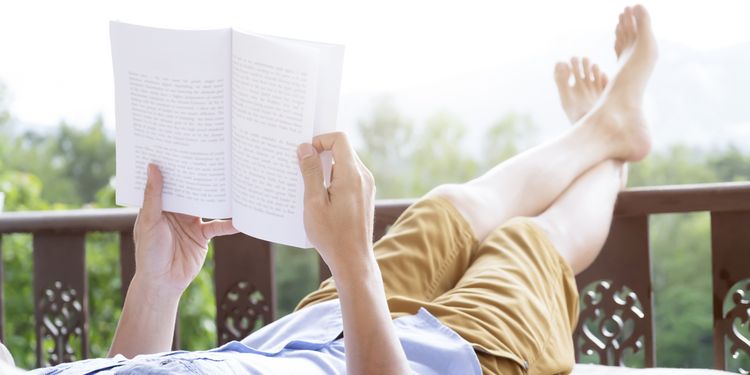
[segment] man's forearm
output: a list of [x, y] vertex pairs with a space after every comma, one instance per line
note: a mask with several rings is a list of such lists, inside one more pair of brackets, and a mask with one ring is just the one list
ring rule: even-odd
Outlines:
[[349, 268], [334, 275], [340, 300], [344, 326], [344, 337], [346, 349], [347, 372], [351, 374], [404, 374], [409, 372], [408, 362], [395, 332], [385, 297], [382, 279], [378, 266], [375, 260], [371, 258], [354, 267]]
[[158, 286], [149, 284], [135, 276], [129, 287], [122, 312], [108, 356], [111, 357], [117, 354], [121, 354], [129, 358], [142, 354], [162, 352], [170, 350], [173, 338], [176, 315], [180, 296], [159, 290]]

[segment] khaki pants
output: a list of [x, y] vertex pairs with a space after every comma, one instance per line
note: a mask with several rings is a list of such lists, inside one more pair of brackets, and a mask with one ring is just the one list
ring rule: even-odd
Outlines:
[[[406, 210], [383, 238], [374, 245], [374, 252], [382, 273], [389, 308], [394, 318], [408, 314], [414, 314], [423, 307], [474, 346], [485, 374], [545, 374], [570, 373], [574, 364], [572, 333], [578, 316], [578, 295], [573, 272], [548, 239], [543, 231], [527, 218], [514, 218], [495, 230], [481, 244], [475, 238], [469, 225], [461, 215], [446, 199], [432, 198], [419, 201]], [[297, 309], [337, 297], [334, 279], [327, 279], [318, 289], [304, 298]]]

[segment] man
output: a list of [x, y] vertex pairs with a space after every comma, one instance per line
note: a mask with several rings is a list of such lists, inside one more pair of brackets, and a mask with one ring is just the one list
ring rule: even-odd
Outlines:
[[[555, 75], [564, 109], [575, 126], [553, 141], [521, 153], [468, 183], [437, 187], [403, 213], [382, 240], [372, 246], [374, 180], [342, 134], [324, 134], [299, 147], [298, 157], [305, 184], [305, 225], [308, 235], [334, 276], [301, 301], [296, 312], [269, 325], [239, 343], [233, 342], [212, 351], [158, 353], [170, 350], [178, 299], [204, 263], [208, 241], [215, 236], [236, 233], [229, 221], [202, 222], [197, 217], [161, 212], [161, 175], [156, 167], [150, 166], [144, 202], [135, 226], [136, 268], [110, 352], [115, 358], [87, 360], [36, 371], [40, 373], [361, 373], [383, 374], [424, 373], [457, 374], [547, 374], [571, 372], [574, 361], [571, 334], [577, 319], [578, 299], [574, 277], [595, 259], [608, 234], [614, 203], [625, 178], [624, 163], [643, 159], [650, 150], [650, 139], [641, 108], [642, 95], [658, 54], [648, 15], [642, 5], [624, 9], [617, 27], [615, 48], [620, 67], [610, 81], [586, 59], [556, 66]], [[325, 189], [318, 154], [330, 150], [336, 162], [330, 187]]]

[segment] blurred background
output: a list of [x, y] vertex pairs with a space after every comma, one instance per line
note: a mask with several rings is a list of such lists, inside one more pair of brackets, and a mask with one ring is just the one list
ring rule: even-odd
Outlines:
[[[3, 4], [0, 18], [0, 185], [6, 211], [114, 207], [114, 96], [107, 21], [114, 19], [155, 26], [197, 28], [233, 26], [260, 33], [346, 44], [346, 49], [338, 127], [354, 138], [357, 150], [376, 177], [379, 198], [417, 197], [439, 183], [465, 181], [516, 153], [563, 131], [569, 125], [560, 107], [552, 77], [553, 63], [574, 56], [588, 56], [608, 73], [614, 71], [614, 26], [625, 1], [370, 1], [110, 1], [22, 1]], [[651, 11], [661, 56], [645, 98], [646, 113], [653, 130], [655, 151], [647, 160], [631, 167], [630, 186], [749, 180], [750, 172], [750, 29], [746, 21], [750, 6], [747, 1], [641, 1]], [[654, 279], [657, 361], [658, 366], [712, 367], [709, 215], [656, 215], [650, 221]], [[6, 342], [20, 366], [31, 368], [34, 362], [30, 235], [3, 236], [2, 253], [5, 269]], [[120, 310], [118, 240], [116, 234], [94, 233], [87, 238], [87, 264], [90, 280], [91, 356], [105, 356]], [[215, 345], [214, 305], [211, 259], [181, 302], [182, 344], [187, 349], [205, 349]], [[316, 287], [317, 268], [315, 252], [281, 247], [275, 252], [279, 315], [287, 314], [303, 295]]]

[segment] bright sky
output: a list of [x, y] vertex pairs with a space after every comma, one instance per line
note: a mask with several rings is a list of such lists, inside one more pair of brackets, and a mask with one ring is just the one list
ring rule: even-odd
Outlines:
[[[112, 1], [93, 0], [53, 1], [5, 1], [0, 12], [0, 78], [10, 88], [12, 113], [23, 122], [37, 126], [53, 125], [63, 119], [78, 125], [88, 125], [98, 112], [102, 114], [108, 127], [114, 127], [112, 70], [109, 46], [108, 20], [116, 19], [158, 26], [206, 27], [214, 26], [237, 26], [254, 32], [345, 44], [346, 50], [342, 95], [390, 92], [439, 81], [468, 72], [528, 59], [548, 49], [566, 47], [573, 53], [586, 42], [612, 37], [617, 13], [629, 2], [621, 1], [407, 1], [401, 0], [355, 1], [263, 0], [164, 1], [144, 0]], [[698, 49], [715, 49], [750, 40], [750, 28], [747, 23], [750, 1], [725, 1], [642, 0], [652, 13], [658, 38]]]

